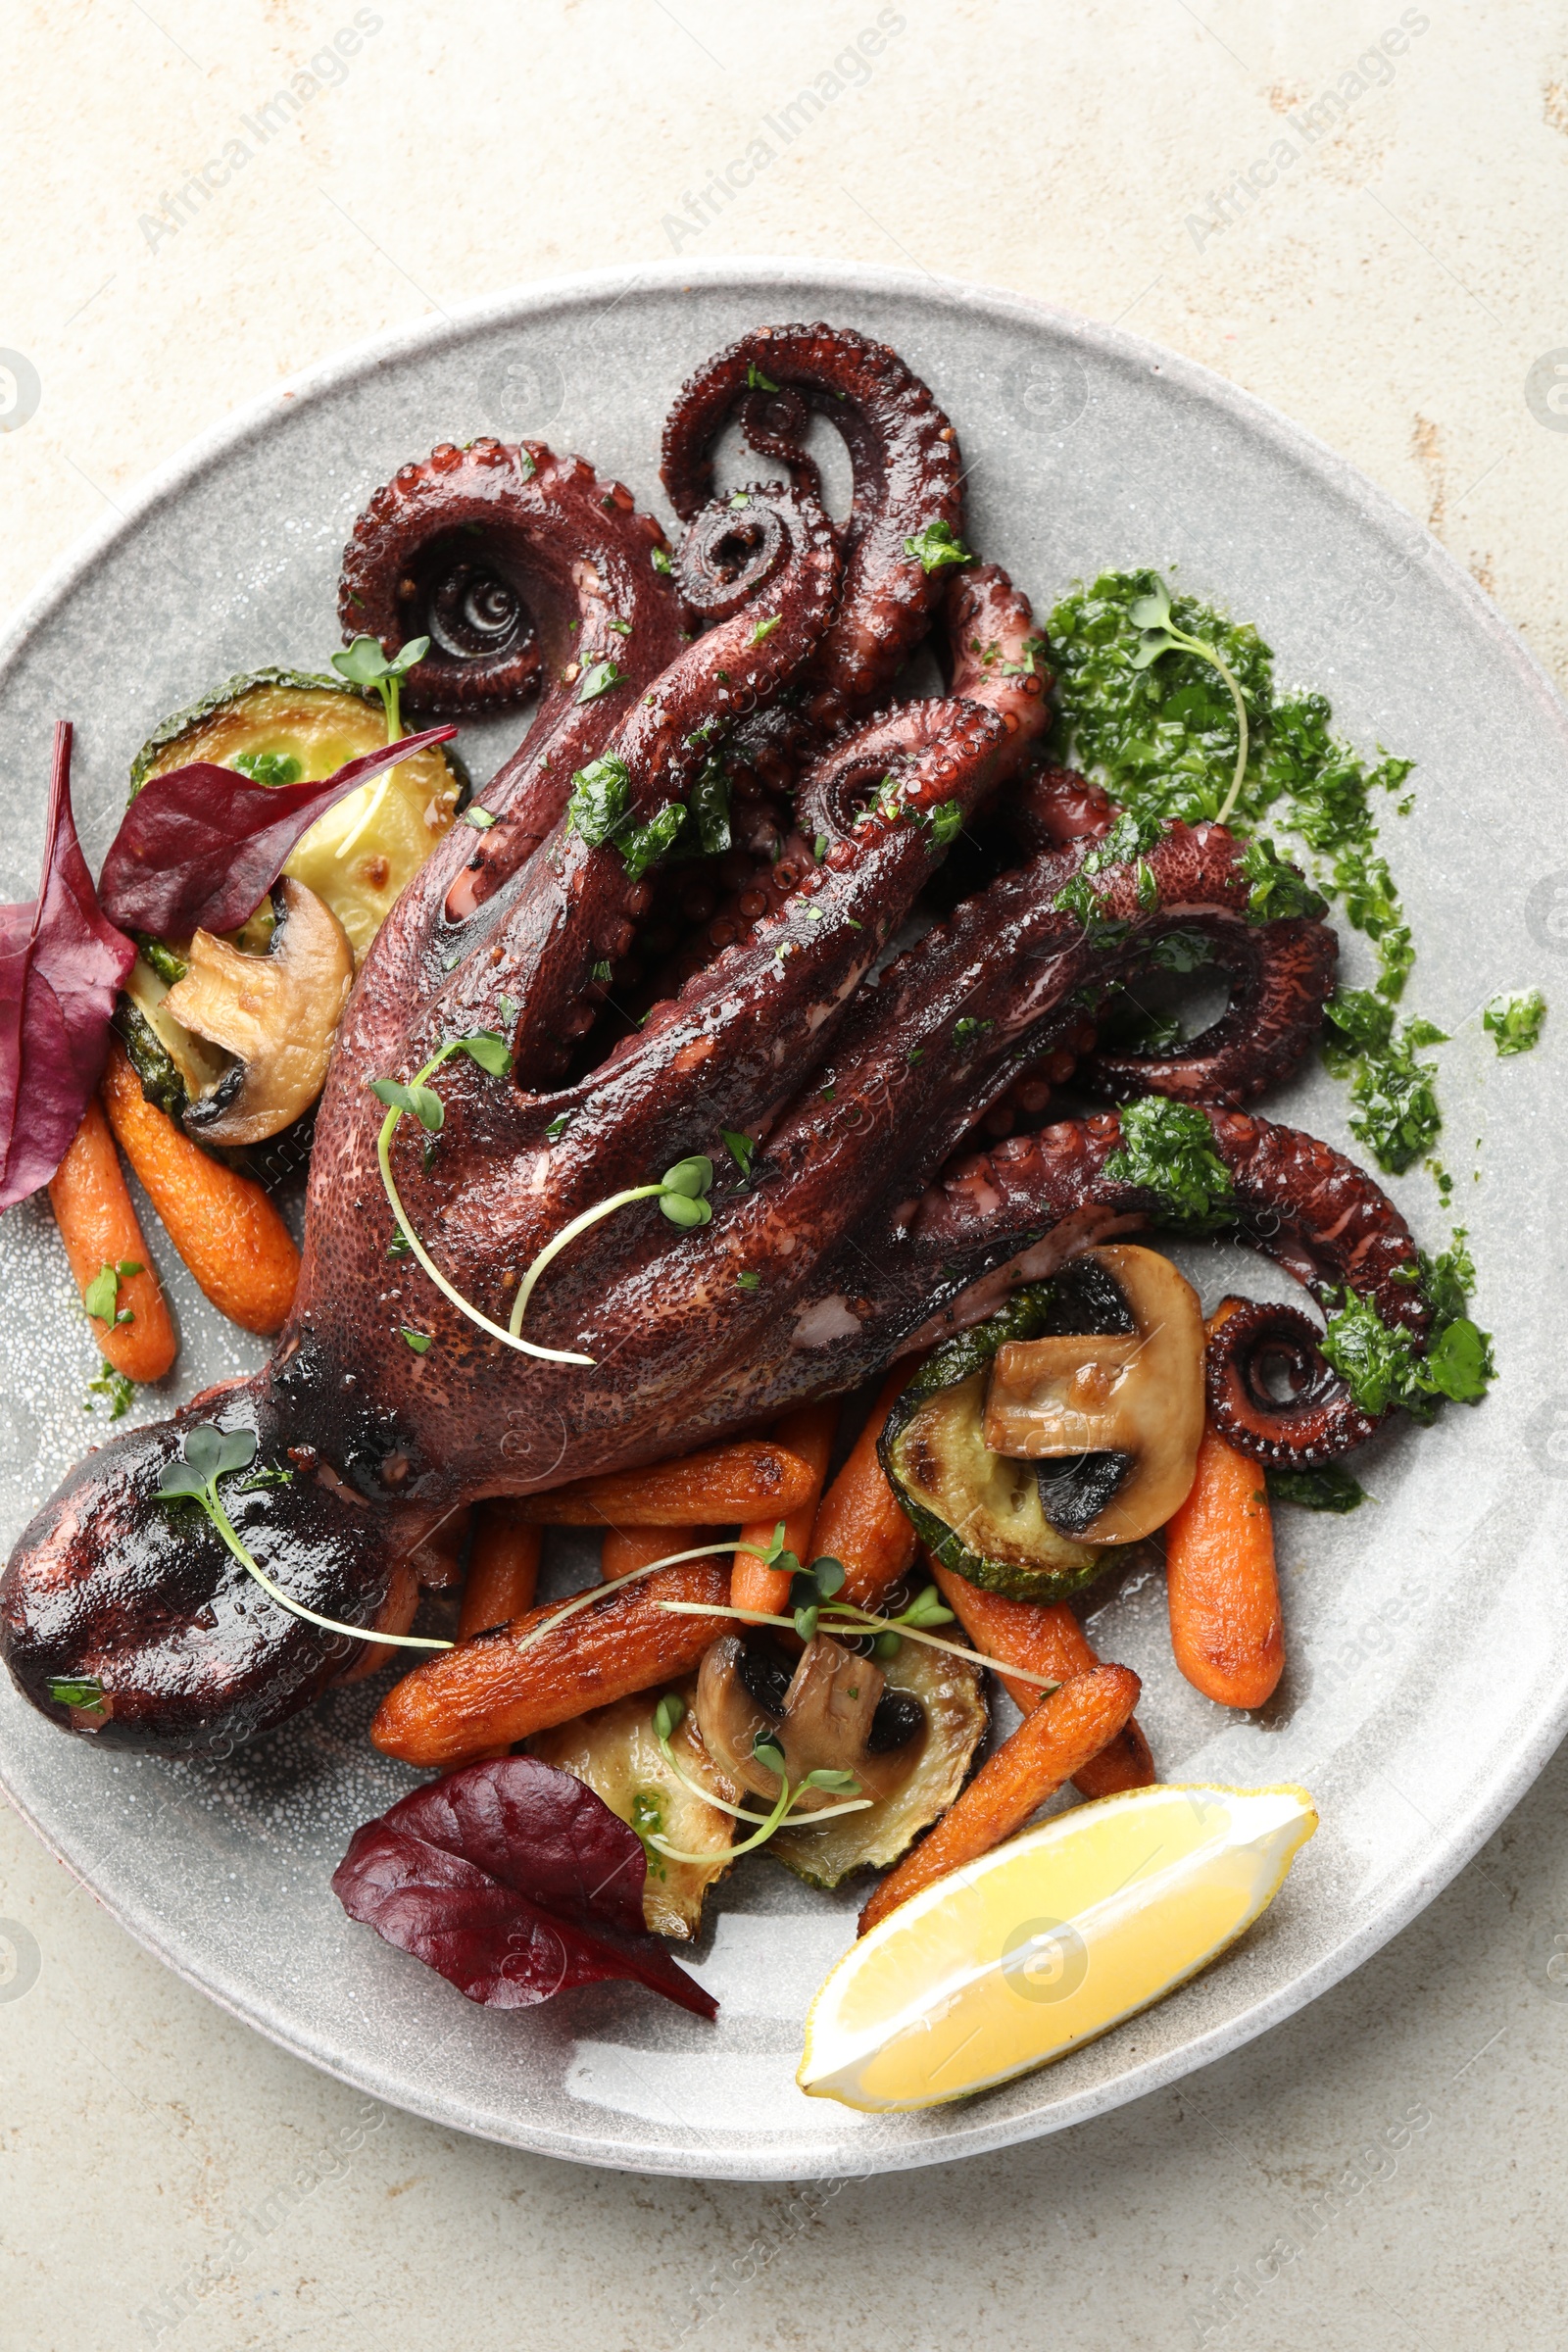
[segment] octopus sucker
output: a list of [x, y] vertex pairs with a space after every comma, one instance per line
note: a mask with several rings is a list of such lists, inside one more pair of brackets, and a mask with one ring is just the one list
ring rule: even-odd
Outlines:
[[[114, 1702], [95, 1739], [169, 1752], [211, 1752], [283, 1720], [365, 1653], [270, 1601], [195, 1511], [159, 1500], [157, 1480], [198, 1419], [246, 1430], [293, 1483], [233, 1503], [245, 1543], [302, 1603], [368, 1632], [407, 1609], [409, 1560], [429, 1529], [466, 1502], [662, 1458], [839, 1392], [992, 1311], [1013, 1285], [1163, 1214], [1158, 1197], [1111, 1174], [1122, 1102], [1160, 1093], [1200, 1108], [1229, 1179], [1229, 1223], [1325, 1308], [1349, 1284], [1420, 1348], [1428, 1329], [1410, 1232], [1378, 1185], [1323, 1143], [1241, 1107], [1295, 1069], [1316, 1034], [1338, 946], [1323, 922], [1254, 920], [1238, 839], [1219, 824], [1167, 824], [1134, 861], [1105, 855], [1117, 811], [1091, 780], [1047, 763], [1052, 656], [1025, 593], [962, 543], [961, 462], [953, 426], [897, 354], [846, 328], [788, 324], [748, 334], [700, 368], [676, 399], [663, 439], [663, 478], [682, 528], [674, 547], [624, 487], [537, 442], [442, 444], [372, 493], [345, 551], [340, 612], [347, 634], [432, 644], [407, 680], [411, 704], [459, 713], [532, 706], [525, 733], [480, 798], [489, 828], [453, 827], [397, 902], [358, 972], [317, 1115], [299, 1293], [270, 1363], [164, 1423], [111, 1437], [24, 1531], [0, 1588], [0, 1647], [26, 1695], [60, 1722], [50, 1678], [98, 1675]], [[1208, 1343], [1209, 1405], [1225, 1435], [1265, 1462], [1316, 1463], [1371, 1434], [1300, 1309], [1245, 1304]], [[406, 1082], [445, 1046], [485, 1030], [505, 1038], [509, 1073], [458, 1054], [439, 1068], [440, 1133], [398, 1122], [389, 1157], [409, 1224], [464, 1301], [504, 1327], [520, 1276], [569, 1220], [699, 1154], [712, 1164], [710, 1223], [681, 1231], [650, 1197], [626, 1200], [552, 1260], [526, 1305], [530, 1340], [592, 1361], [551, 1362], [511, 1350], [399, 1256], [378, 1164], [379, 1079]], [[1231, 999], [1204, 1033], [1166, 1054], [1117, 1051], [1104, 1015], [1176, 931], [1200, 934]], [[829, 517], [804, 438], [814, 414], [843, 434], [856, 477], [848, 521]], [[713, 447], [730, 419], [787, 476], [713, 498]], [[942, 689], [910, 694], [909, 656], [930, 645]]]

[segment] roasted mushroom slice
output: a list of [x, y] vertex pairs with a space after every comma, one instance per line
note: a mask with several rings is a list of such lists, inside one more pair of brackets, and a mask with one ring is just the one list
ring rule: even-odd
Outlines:
[[333, 1040], [354, 977], [354, 953], [342, 925], [318, 896], [292, 877], [283, 876], [272, 892], [274, 923], [266, 955], [249, 956], [222, 939], [198, 929], [189, 946], [187, 974], [164, 998], [164, 1008], [180, 1025], [237, 1057], [216, 1089], [189, 1104], [184, 1115], [185, 1126], [199, 1141], [227, 1145], [253, 1144], [282, 1131], [314, 1102], [323, 1083]]
[[802, 1790], [795, 1810], [806, 1812], [842, 1801], [843, 1791], [800, 1787], [811, 1772], [850, 1773], [859, 1786], [859, 1794], [875, 1799], [889, 1792], [909, 1767], [900, 1748], [874, 1746], [872, 1735], [885, 1681], [880, 1667], [820, 1633], [809, 1642], [790, 1674], [770, 1644], [748, 1643], [735, 1635], [722, 1637], [705, 1653], [698, 1680], [697, 1714], [704, 1742], [719, 1767], [751, 1792], [773, 1803], [779, 1795], [779, 1777], [753, 1754], [759, 1739], [771, 1743], [783, 1754], [786, 1780]]
[[[673, 1687], [687, 1709], [669, 1740], [685, 1782], [672, 1773], [660, 1747], [654, 1724], [654, 1693], [633, 1695], [532, 1738], [528, 1752], [583, 1781], [643, 1838], [648, 1861], [643, 1899], [645, 1921], [651, 1932], [686, 1940], [698, 1933], [706, 1890], [729, 1869], [735, 1823], [720, 1803], [707, 1803], [687, 1783], [730, 1804], [741, 1800], [741, 1788], [717, 1767], [702, 1741], [692, 1710], [695, 1681]], [[685, 1853], [709, 1857], [701, 1862], [676, 1861], [650, 1842], [657, 1836]]]
[[897, 1495], [923, 1542], [942, 1564], [979, 1587], [1020, 1599], [1054, 1603], [1087, 1585], [1102, 1567], [1105, 1555], [1062, 1534], [1047, 1514], [1033, 1465], [997, 1453], [986, 1446], [983, 1424], [986, 1390], [996, 1352], [1008, 1343], [1029, 1340], [1047, 1329], [1057, 1302], [1054, 1284], [1045, 1283], [1020, 1288], [997, 1315], [935, 1350], [895, 1403], [879, 1442], [879, 1457]]
[[965, 1661], [907, 1639], [883, 1670], [883, 1690], [873, 1717], [870, 1745], [874, 1750], [884, 1739], [897, 1743], [884, 1751], [899, 1758], [904, 1776], [867, 1809], [832, 1818], [818, 1827], [783, 1828], [764, 1849], [808, 1884], [830, 1889], [858, 1869], [883, 1870], [891, 1866], [956, 1798], [990, 1721], [981, 1672]]
[[778, 1777], [753, 1754], [760, 1740], [781, 1750], [792, 1788], [813, 1770], [851, 1774], [869, 1807], [833, 1818], [813, 1830], [802, 1816], [842, 1801], [842, 1790], [803, 1789], [788, 1826], [776, 1835], [769, 1849], [812, 1884], [831, 1886], [854, 1868], [886, 1866], [954, 1800], [988, 1720], [976, 1669], [906, 1640], [886, 1670], [819, 1633], [793, 1666], [769, 1642], [722, 1636], [706, 1654], [698, 1679], [697, 1711], [704, 1743], [718, 1767], [769, 1804], [779, 1796]]
[[1093, 1544], [1125, 1544], [1150, 1535], [1171, 1517], [1191, 1489], [1204, 1418], [1204, 1333], [1200, 1299], [1174, 1265], [1155, 1250], [1114, 1243], [1087, 1253], [1124, 1299], [1134, 1332], [1067, 1334], [1005, 1343], [995, 1353], [985, 1406], [984, 1441], [991, 1452], [1041, 1464], [1040, 1498], [1047, 1516]]

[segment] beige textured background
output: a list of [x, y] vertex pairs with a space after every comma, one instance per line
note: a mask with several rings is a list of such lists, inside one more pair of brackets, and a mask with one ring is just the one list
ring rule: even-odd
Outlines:
[[[1550, 0], [1399, 9], [1392, 1], [902, 0], [874, 67], [731, 201], [700, 193], [879, 13], [872, 0], [764, 8], [710, 0], [440, 0], [427, 8], [246, 0], [11, 0], [6, 10], [0, 347], [0, 609], [29, 595], [50, 564], [143, 473], [226, 411], [348, 342], [539, 275], [683, 254], [781, 253], [910, 262], [1120, 319], [1236, 378], [1346, 452], [1435, 529], [1568, 684], [1568, 605], [1561, 555], [1568, 423], [1548, 399], [1568, 323], [1561, 274], [1568, 170], [1568, 22]], [[1188, 2083], [1076, 2133], [965, 2167], [864, 2182], [752, 2190], [597, 2175], [474, 2144], [376, 2109], [271, 2049], [147, 1960], [6, 1813], [0, 1818], [0, 2346], [352, 2347], [834, 2347], [909, 2352], [972, 2342], [1335, 2352], [1363, 2343], [1437, 2352], [1560, 2340], [1567, 2161], [1556, 2117], [1568, 2069], [1568, 1897], [1561, 1758], [1475, 1864], [1395, 1945], [1298, 2020]], [[324, 56], [294, 124], [257, 138], [255, 111]], [[1407, 44], [1383, 70], [1366, 52], [1400, 25]], [[339, 74], [326, 53], [358, 22], [361, 43]], [[1327, 90], [1346, 101], [1336, 127], [1311, 111]], [[207, 196], [177, 193], [209, 165]]]

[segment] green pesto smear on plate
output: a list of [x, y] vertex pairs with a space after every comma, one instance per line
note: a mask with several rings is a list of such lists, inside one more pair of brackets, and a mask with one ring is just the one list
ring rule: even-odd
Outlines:
[[[1245, 840], [1254, 920], [1311, 908], [1289, 902], [1278, 871], [1281, 852], [1262, 829], [1285, 836], [1283, 856], [1300, 862], [1324, 897], [1373, 947], [1378, 971], [1371, 989], [1338, 989], [1328, 1003], [1323, 1061], [1350, 1090], [1349, 1129], [1385, 1171], [1399, 1174], [1425, 1156], [1446, 1200], [1452, 1182], [1430, 1153], [1442, 1126], [1436, 1065], [1421, 1050], [1447, 1041], [1432, 1023], [1397, 1012], [1416, 957], [1415, 943], [1378, 832], [1382, 815], [1409, 813], [1411, 760], [1383, 754], [1369, 763], [1332, 735], [1330, 703], [1321, 694], [1277, 692], [1271, 651], [1251, 624], [1234, 622], [1194, 599], [1168, 590], [1155, 571], [1107, 572], [1061, 600], [1047, 623], [1059, 704], [1051, 757], [1087, 774], [1136, 818], [1197, 822], [1221, 817]], [[1511, 1021], [1507, 1043], [1487, 1016], [1501, 1053], [1525, 1051], [1539, 1037], [1544, 1003], [1535, 993], [1505, 1001]], [[1238, 781], [1239, 725], [1232, 679], [1247, 713], [1247, 758]], [[1145, 1051], [1177, 1043], [1169, 1022], [1149, 1026]]]

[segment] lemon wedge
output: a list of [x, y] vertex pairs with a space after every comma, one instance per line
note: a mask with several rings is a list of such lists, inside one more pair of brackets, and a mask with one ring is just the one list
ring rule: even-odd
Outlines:
[[845, 1955], [824, 1983], [808, 2015], [798, 2082], [805, 2091], [869, 2112], [917, 2110], [966, 2096], [1054, 2060], [1165, 1995], [1215, 1958], [1255, 1921], [1281, 1886], [1295, 1855], [1318, 1825], [1313, 1800], [1301, 1788], [1146, 1787], [1075, 1807], [922, 1890], [890, 1914]]

